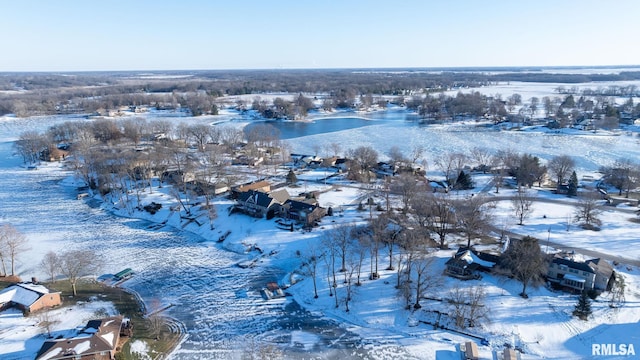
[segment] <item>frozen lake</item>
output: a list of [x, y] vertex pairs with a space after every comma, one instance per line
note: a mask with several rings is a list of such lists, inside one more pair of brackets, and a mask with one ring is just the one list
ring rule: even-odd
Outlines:
[[[280, 138], [285, 140], [314, 135], [328, 134], [343, 131], [369, 126], [390, 123], [401, 126], [417, 126], [418, 117], [399, 108], [397, 108], [387, 111], [367, 112], [363, 113], [357, 112], [348, 112], [335, 117], [323, 118], [319, 118], [309, 121], [285, 121], [275, 120], [266, 122], [280, 131]], [[249, 124], [246, 129], [249, 130], [256, 124]]]
[[[104, 260], [102, 273], [114, 273], [130, 266], [138, 274], [124, 284], [139, 293], [148, 305], [157, 301], [164, 305], [172, 305], [165, 313], [185, 325], [189, 337], [173, 355], [174, 359], [204, 359], [232, 357], [231, 350], [246, 348], [247, 335], [261, 341], [281, 344], [290, 358], [312, 357], [329, 358], [361, 358], [384, 348], [384, 339], [360, 338], [334, 322], [302, 310], [296, 303], [264, 302], [257, 292], [266, 282], [281, 279], [284, 273], [276, 268], [242, 269], [234, 265], [247, 257], [226, 250], [193, 234], [168, 227], [152, 230], [149, 222], [117, 217], [75, 199], [77, 189], [61, 186], [60, 180], [72, 174], [44, 169], [29, 172], [22, 166], [20, 158], [12, 154], [12, 142], [22, 132], [28, 130], [42, 131], [57, 122], [67, 121], [68, 116], [24, 119], [3, 118], [0, 122], [0, 222], [13, 224], [35, 245], [17, 266], [21, 275], [43, 277], [36, 267], [48, 249], [93, 248]], [[343, 151], [362, 145], [371, 145], [382, 155], [395, 145], [407, 153], [416, 145], [425, 146], [425, 158], [434, 172], [438, 170], [429, 163], [445, 152], [458, 151], [469, 153], [475, 146], [494, 150], [510, 148], [517, 151], [535, 154], [546, 160], [554, 156], [568, 153], [576, 159], [580, 176], [586, 171], [592, 171], [621, 157], [636, 159], [640, 157], [640, 148], [637, 132], [621, 132], [615, 136], [585, 133], [571, 136], [552, 133], [517, 131], [495, 131], [472, 124], [419, 126], [403, 117], [405, 112], [390, 111], [370, 114], [371, 120], [358, 119], [347, 125], [355, 118], [318, 119], [309, 127], [292, 131], [288, 140], [293, 151], [311, 153], [315, 144], [325, 148], [333, 142], [341, 143]], [[397, 358], [407, 358], [402, 346], [391, 345], [383, 351]], [[179, 117], [182, 122], [212, 122], [211, 118]]]
[[[361, 358], [364, 350], [357, 350], [362, 340], [343, 329], [336, 323], [305, 311], [295, 303], [265, 302], [257, 291], [267, 282], [280, 279], [283, 275], [278, 269], [261, 268], [243, 269], [235, 265], [247, 257], [220, 248], [217, 244], [205, 242], [200, 236], [168, 227], [151, 231], [149, 222], [118, 217], [76, 199], [77, 189], [59, 184], [69, 173], [42, 168], [30, 172], [22, 166], [20, 157], [12, 156], [12, 142], [4, 141], [0, 146], [0, 221], [13, 225], [26, 235], [33, 247], [18, 265], [19, 275], [45, 277], [37, 268], [41, 258], [49, 250], [60, 251], [73, 248], [94, 249], [103, 260], [102, 273], [115, 273], [127, 267], [133, 268], [137, 274], [124, 284], [139, 294], [148, 306], [157, 302], [164, 306], [173, 305], [164, 313], [184, 324], [188, 335], [187, 339], [173, 355], [174, 359], [197, 359], [230, 358], [232, 353], [245, 349], [249, 337], [253, 337], [257, 343], [263, 341], [279, 343], [285, 348], [287, 357], [318, 356], [325, 358]], [[23, 126], [5, 123], [1, 124], [6, 130], [17, 131]]]

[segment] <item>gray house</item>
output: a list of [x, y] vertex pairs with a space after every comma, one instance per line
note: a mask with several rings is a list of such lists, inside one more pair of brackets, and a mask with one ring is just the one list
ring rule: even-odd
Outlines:
[[555, 256], [548, 268], [547, 279], [553, 286], [579, 292], [593, 290], [606, 291], [610, 290], [615, 274], [613, 269], [610, 264], [600, 258], [588, 260], [585, 262], [578, 262], [560, 257]]

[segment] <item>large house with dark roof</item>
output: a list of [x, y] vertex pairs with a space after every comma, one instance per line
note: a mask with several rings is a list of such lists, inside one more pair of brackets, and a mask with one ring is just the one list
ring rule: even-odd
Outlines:
[[480, 277], [479, 271], [490, 272], [499, 261], [499, 256], [483, 252], [477, 251], [472, 248], [460, 247], [457, 251], [445, 264], [445, 274], [449, 276], [465, 280], [481, 278]]
[[0, 311], [11, 307], [15, 307], [23, 311], [28, 313], [40, 310], [40, 309], [53, 307], [61, 305], [61, 301], [60, 292], [52, 292], [42, 285], [28, 282], [29, 283], [19, 283], [11, 285], [0, 291]]
[[238, 193], [234, 209], [249, 215], [256, 217], [265, 217], [268, 219], [278, 216], [296, 221], [306, 227], [313, 227], [321, 218], [327, 214], [327, 210], [319, 206], [315, 199], [296, 200], [291, 198], [286, 189], [278, 189], [268, 193], [256, 190], [251, 190]]
[[237, 199], [236, 208], [241, 211], [249, 215], [256, 217], [264, 217], [271, 218], [280, 211], [280, 203], [275, 198], [264, 192], [252, 190], [239, 193]]
[[115, 359], [115, 355], [119, 346], [121, 334], [131, 334], [126, 330], [130, 329], [130, 323], [121, 316], [116, 316], [100, 319], [90, 320], [84, 328], [78, 332], [77, 336], [67, 338], [47, 340], [43, 345], [36, 356], [36, 360], [80, 359], [111, 360]]
[[593, 290], [606, 291], [610, 290], [615, 276], [615, 272], [609, 263], [601, 259], [593, 259], [583, 262], [579, 262], [557, 256], [552, 261], [549, 267], [547, 275], [547, 280], [554, 286], [578, 292]]
[[315, 225], [321, 218], [325, 216], [327, 212], [325, 208], [320, 207], [316, 203], [312, 203], [290, 199], [289, 199], [281, 206], [281, 212], [282, 216], [299, 222], [308, 227]]

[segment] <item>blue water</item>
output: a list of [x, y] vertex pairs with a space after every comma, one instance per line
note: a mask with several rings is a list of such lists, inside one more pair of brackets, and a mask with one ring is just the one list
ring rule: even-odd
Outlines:
[[[306, 136], [335, 132], [390, 122], [405, 122], [412, 125], [416, 124], [417, 118], [415, 114], [410, 114], [403, 110], [393, 110], [362, 114], [354, 112], [350, 115], [345, 116], [321, 118], [311, 121], [293, 121], [271, 120], [266, 122], [280, 131], [280, 139], [291, 139]], [[245, 128], [248, 132], [255, 124], [250, 124]]]

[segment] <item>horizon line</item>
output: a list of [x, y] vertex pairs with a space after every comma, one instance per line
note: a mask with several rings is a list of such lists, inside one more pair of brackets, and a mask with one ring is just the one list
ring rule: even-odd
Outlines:
[[516, 70], [569, 69], [591, 69], [640, 68], [640, 64], [620, 64], [616, 65], [520, 65], [498, 66], [453, 66], [417, 67], [413, 66], [401, 67], [336, 67], [298, 68], [294, 67], [288, 68], [273, 67], [267, 68], [233, 68], [189, 69], [156, 69], [102, 70], [32, 70], [0, 71], [0, 74], [31, 74], [38, 73], [42, 74], [69, 73], [121, 73], [144, 72], [154, 73], [163, 72], [219, 72], [266, 71], [334, 71], [338, 70], [343, 71], [355, 71], [359, 70], [368, 71], [398, 71], [402, 70], [409, 71], [453, 71], [457, 70], [466, 71], [490, 71], [507, 70], [511, 69]]

